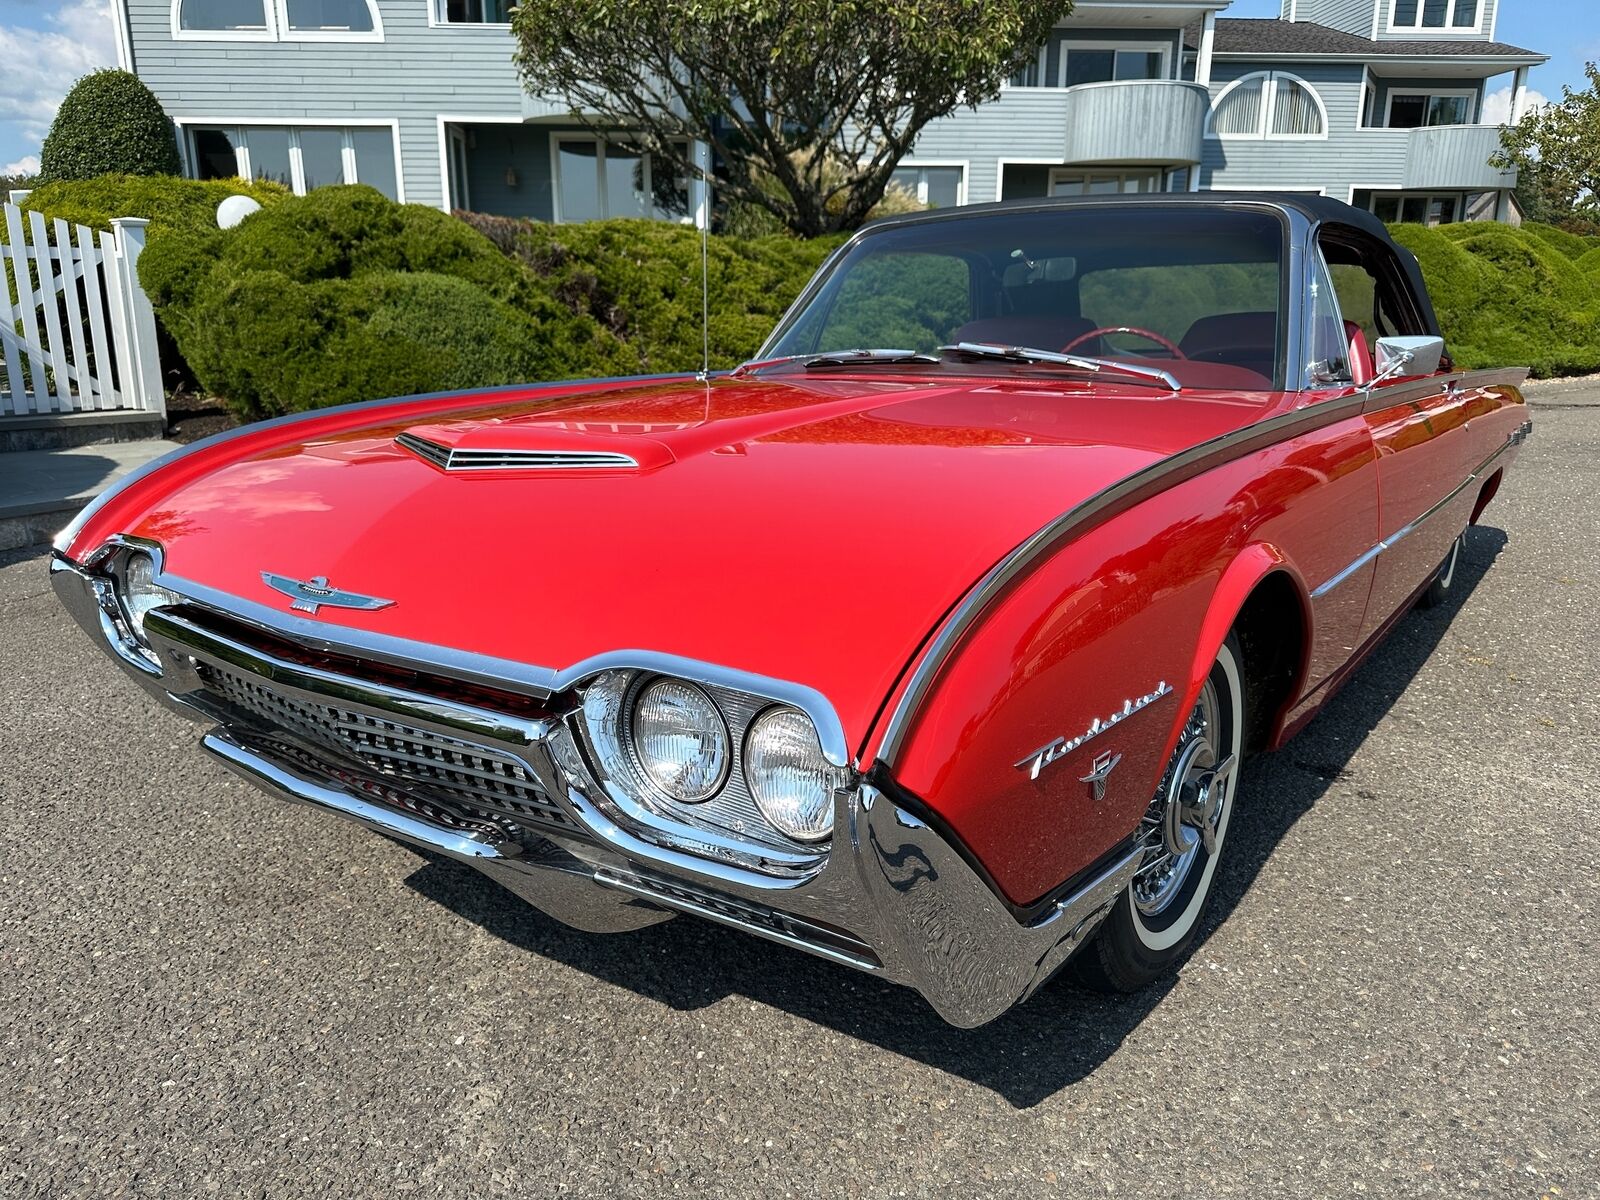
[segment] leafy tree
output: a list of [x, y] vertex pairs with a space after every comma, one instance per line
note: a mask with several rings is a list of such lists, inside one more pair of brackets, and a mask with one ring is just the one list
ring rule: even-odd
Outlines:
[[1535, 199], [1531, 206], [1540, 219], [1557, 220], [1569, 217], [1600, 218], [1600, 69], [1592, 61], [1584, 68], [1590, 86], [1581, 92], [1564, 85], [1562, 101], [1532, 110], [1503, 132], [1504, 149], [1492, 162], [1499, 167], [1515, 166], [1528, 175]]
[[994, 97], [1005, 78], [1035, 54], [1053, 26], [1073, 9], [1070, 0], [523, 0], [513, 14], [517, 64], [529, 92], [563, 97], [576, 117], [600, 132], [623, 130], [653, 155], [655, 175], [697, 176], [689, 142], [707, 141], [719, 163], [717, 186], [722, 198], [765, 210], [798, 235], [813, 236], [857, 227], [882, 196], [892, 171], [929, 121]]
[[80, 78], [63, 99], [42, 148], [39, 181], [80, 180], [111, 173], [134, 175], [179, 175], [181, 166], [172, 125], [154, 93], [132, 73], [107, 68]]

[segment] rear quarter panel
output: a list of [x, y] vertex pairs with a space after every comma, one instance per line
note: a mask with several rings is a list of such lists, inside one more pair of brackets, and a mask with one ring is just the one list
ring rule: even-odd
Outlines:
[[[1310, 614], [1309, 642], [1289, 703], [1341, 665], [1356, 644], [1367, 592], [1360, 579], [1314, 606], [1305, 598], [1313, 584], [1345, 567], [1376, 540], [1376, 459], [1365, 424], [1357, 414], [1311, 433], [1282, 441], [1182, 482], [1066, 542], [992, 605], [939, 676], [893, 768], [896, 781], [926, 802], [963, 839], [1013, 904], [1028, 904], [1095, 862], [1134, 830], [1153, 795], [1179, 731], [1232, 619], [1255, 583], [1274, 569], [1288, 574]], [[1056, 737], [1074, 737], [1164, 681], [1173, 691], [1031, 777], [1016, 765]], [[1102, 801], [1082, 781], [1097, 754], [1122, 754]]]

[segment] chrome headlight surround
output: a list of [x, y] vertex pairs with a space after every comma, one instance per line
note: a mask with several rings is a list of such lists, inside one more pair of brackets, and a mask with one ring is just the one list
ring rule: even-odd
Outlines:
[[114, 653], [126, 663], [149, 675], [160, 676], [162, 666], [144, 632], [144, 620], [148, 613], [161, 606], [185, 603], [185, 598], [158, 583], [164, 571], [163, 548], [155, 541], [117, 534], [100, 546], [83, 564], [98, 606], [101, 632]]
[[[570, 720], [585, 755], [584, 772], [595, 800], [609, 818], [645, 837], [698, 855], [785, 875], [816, 868], [827, 854], [837, 793], [854, 785], [850, 768], [834, 765], [822, 756], [819, 737], [810, 717], [783, 698], [754, 693], [726, 683], [639, 668], [601, 670], [578, 686], [579, 705]], [[660, 684], [691, 688], [713, 705], [729, 737], [729, 758], [715, 791], [692, 801], [672, 796], [654, 780], [640, 757], [635, 720], [641, 697]], [[827, 795], [827, 817], [806, 828], [775, 822], [753, 793], [745, 755], [749, 734], [758, 721], [779, 711], [805, 722], [810, 741], [817, 745], [818, 788]], [[576, 763], [562, 763], [570, 775]]]
[[180, 596], [156, 582], [161, 572], [161, 565], [155, 552], [144, 548], [130, 546], [119, 556], [115, 565], [113, 577], [118, 603], [128, 630], [140, 647], [148, 651], [151, 647], [144, 630], [145, 616], [158, 607], [183, 603]]

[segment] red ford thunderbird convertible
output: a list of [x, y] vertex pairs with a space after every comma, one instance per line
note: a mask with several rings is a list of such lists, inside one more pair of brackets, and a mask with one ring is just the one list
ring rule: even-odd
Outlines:
[[517, 386], [316, 411], [235, 430], [172, 455], [101, 496], [56, 542], [53, 585], [79, 622], [150, 693], [206, 725], [205, 750], [266, 790], [472, 865], [556, 919], [589, 932], [626, 932], [688, 912], [914, 987], [952, 1024], [980, 1025], [1027, 997], [1065, 963], [1100, 987], [1134, 990], [1173, 966], [1194, 942], [1226, 846], [1242, 762], [1300, 728], [1411, 605], [1449, 592], [1465, 528], [1482, 513], [1531, 427], [1515, 371], [1453, 368], [1415, 262], [1367, 213], [1317, 198], [1167, 196], [983, 205], [892, 219], [863, 229], [829, 259], [753, 361], [727, 374]]

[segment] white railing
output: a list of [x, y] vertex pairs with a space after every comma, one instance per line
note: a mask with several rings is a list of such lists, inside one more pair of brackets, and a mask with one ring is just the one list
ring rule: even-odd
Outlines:
[[145, 219], [115, 218], [110, 231], [96, 231], [7, 203], [0, 231], [0, 416], [120, 409], [164, 413], [165, 407], [153, 309], [137, 277], [137, 261], [145, 243]]

